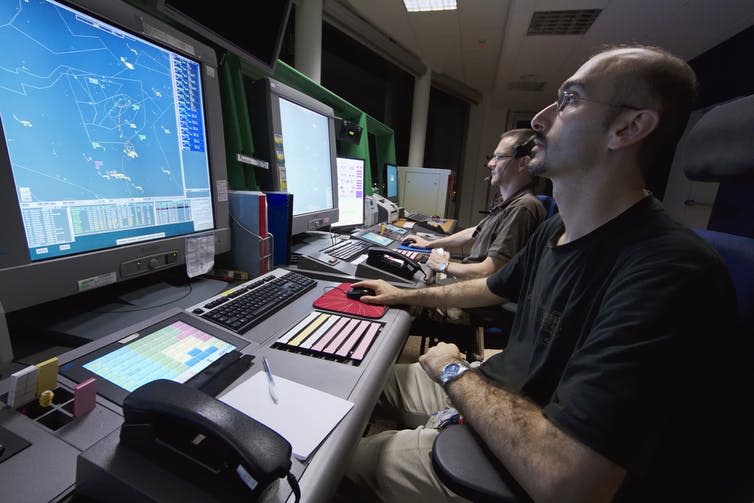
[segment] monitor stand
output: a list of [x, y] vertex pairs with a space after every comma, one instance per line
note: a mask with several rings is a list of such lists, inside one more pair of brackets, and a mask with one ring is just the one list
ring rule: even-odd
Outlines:
[[184, 309], [216, 295], [228, 288], [228, 282], [206, 278], [194, 278], [181, 283], [159, 281], [131, 290], [123, 292], [109, 302], [99, 306], [94, 310], [80, 313], [49, 327], [50, 331], [76, 337], [89, 341], [94, 340], [176, 307]]
[[299, 255], [312, 255], [341, 241], [350, 237], [341, 235], [325, 231], [310, 231], [298, 234], [292, 236], [291, 250], [292, 254]]
[[[229, 282], [201, 277], [188, 279], [184, 269], [175, 268], [147, 277], [139, 278], [123, 283], [100, 288], [86, 293], [6, 314], [15, 361], [22, 362], [53, 352], [61, 353], [105, 336], [176, 307], [184, 309], [216, 295], [229, 287]], [[2, 340], [0, 331], [0, 349], [2, 349]]]

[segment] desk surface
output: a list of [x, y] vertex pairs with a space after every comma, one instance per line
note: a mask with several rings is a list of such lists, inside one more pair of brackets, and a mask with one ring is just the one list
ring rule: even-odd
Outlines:
[[[302, 494], [301, 501], [324, 501], [332, 497], [343, 474], [352, 448], [362, 435], [385, 380], [388, 370], [398, 356], [407, 335], [411, 318], [406, 311], [390, 308], [379, 321], [385, 323], [382, 332], [359, 366], [276, 349], [271, 344], [312, 311], [312, 302], [337, 283], [319, 280], [315, 288], [282, 309], [241, 336], [250, 343], [240, 351], [255, 356], [252, 367], [225, 390], [231, 389], [259, 371], [263, 355], [269, 359], [276, 374], [352, 401], [353, 408], [305, 463], [294, 459], [292, 471], [298, 479]], [[0, 426], [31, 442], [30, 446], [0, 464], [0, 484], [3, 488], [3, 501], [56, 501], [64, 499], [75, 490], [77, 459], [82, 452], [92, 453], [107, 442], [115, 442], [122, 420], [122, 410], [115, 404], [98, 395], [96, 408], [84, 417], [76, 418], [55, 432], [5, 405], [0, 405]], [[173, 309], [123, 329], [61, 355], [59, 364], [65, 364], [151, 325], [181, 309]], [[293, 501], [294, 497], [287, 482], [281, 479], [264, 494], [263, 502]], [[71, 391], [76, 383], [60, 375], [58, 385]], [[7, 392], [9, 381], [0, 381], [0, 394]]]
[[[455, 232], [457, 224], [457, 220], [453, 219], [440, 219], [438, 220], [428, 220], [427, 222], [431, 224], [439, 225], [446, 233], [451, 234]], [[394, 224], [403, 227], [406, 223], [411, 221], [403, 218], [399, 218]]]

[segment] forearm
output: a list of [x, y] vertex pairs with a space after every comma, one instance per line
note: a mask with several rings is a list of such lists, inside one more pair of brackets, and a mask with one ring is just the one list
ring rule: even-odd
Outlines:
[[460, 248], [464, 246], [472, 239], [474, 228], [472, 227], [457, 232], [451, 235], [439, 238], [430, 242], [433, 249], [440, 248]]
[[487, 277], [496, 271], [506, 263], [504, 261], [490, 257], [487, 257], [484, 261], [476, 263], [471, 263], [449, 262], [446, 271], [446, 273], [460, 279], [465, 279]]
[[456, 307], [461, 308], [480, 307], [504, 303], [506, 300], [492, 293], [486, 285], [486, 278], [480, 278], [451, 283], [441, 286], [437, 286], [415, 289], [401, 289], [398, 303], [427, 307]]
[[511, 474], [535, 501], [610, 501], [622, 482], [625, 471], [599, 454], [565, 434], [546, 418], [539, 407], [521, 397], [494, 385], [479, 372], [468, 372], [448, 386], [448, 394], [454, 404], [492, 452], [506, 467]]

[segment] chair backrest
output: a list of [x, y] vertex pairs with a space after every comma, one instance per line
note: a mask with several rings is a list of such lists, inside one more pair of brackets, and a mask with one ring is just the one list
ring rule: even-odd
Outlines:
[[754, 239], [705, 229], [692, 229], [714, 247], [718, 252], [726, 264], [732, 277], [736, 291], [739, 310], [744, 326], [751, 331], [751, 335], [754, 336]]
[[553, 197], [548, 195], [537, 195], [536, 197], [541, 201], [546, 211], [546, 218], [549, 218], [558, 212], [558, 207], [557, 203]]
[[[752, 95], [731, 100], [708, 110], [689, 131], [677, 152], [678, 160], [688, 179], [695, 181], [725, 182], [742, 183], [754, 181], [754, 99]], [[739, 309], [745, 329], [754, 337], [754, 236], [739, 235], [705, 229], [693, 229], [714, 247], [725, 261], [735, 285]]]

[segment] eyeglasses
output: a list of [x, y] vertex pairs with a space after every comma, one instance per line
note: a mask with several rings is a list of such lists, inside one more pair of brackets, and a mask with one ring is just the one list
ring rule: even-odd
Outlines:
[[612, 103], [588, 99], [583, 97], [577, 96], [571, 92], [559, 91], [557, 96], [556, 107], [557, 112], [561, 112], [563, 109], [574, 101], [583, 101], [619, 108], [626, 108], [634, 110], [640, 110], [640, 108], [628, 105]]
[[498, 162], [506, 158], [510, 158], [514, 157], [514, 155], [506, 154], [493, 154], [490, 160], [495, 160], [493, 161]]

